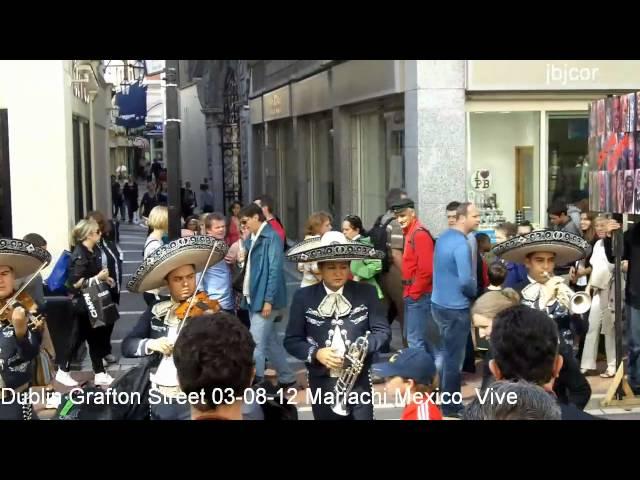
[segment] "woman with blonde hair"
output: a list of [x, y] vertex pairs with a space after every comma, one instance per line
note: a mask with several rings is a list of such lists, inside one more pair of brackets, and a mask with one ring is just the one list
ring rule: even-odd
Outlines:
[[[329, 213], [322, 211], [318, 211], [309, 216], [305, 226], [305, 235], [304, 239], [306, 240], [315, 236], [321, 236], [325, 233], [332, 230], [332, 217]], [[302, 272], [303, 276], [300, 287], [302, 288], [313, 285], [319, 282], [321, 278], [316, 261], [308, 263], [298, 263], [298, 271]]]
[[597, 236], [594, 244], [592, 253], [589, 259], [591, 274], [586, 289], [587, 293], [591, 295], [592, 301], [591, 308], [588, 314], [588, 329], [584, 343], [581, 361], [581, 370], [583, 374], [596, 369], [596, 360], [600, 334], [604, 334], [605, 340], [605, 349], [607, 361], [607, 368], [600, 376], [604, 378], [610, 378], [616, 375], [616, 365], [614, 316], [611, 308], [614, 302], [614, 266], [607, 258], [603, 240], [606, 236], [608, 219], [604, 217], [597, 217], [593, 223]]
[[[151, 211], [149, 215], [148, 225], [151, 232], [145, 242], [143, 258], [145, 259], [158, 248], [167, 243], [168, 243], [168, 208], [165, 206], [156, 206]], [[144, 293], [143, 297], [148, 306], [150, 306], [164, 299], [163, 296], [159, 295], [159, 290], [152, 290]]]
[[73, 249], [69, 266], [69, 290], [73, 295], [73, 312], [74, 322], [70, 346], [63, 357], [55, 379], [66, 386], [75, 386], [79, 383], [71, 377], [69, 373], [71, 361], [81, 344], [87, 340], [92, 365], [95, 375], [94, 384], [99, 385], [108, 385], [114, 380], [105, 370], [103, 363], [105, 340], [109, 333], [105, 327], [93, 328], [87, 311], [82, 298], [82, 289], [105, 281], [112, 288], [116, 282], [109, 276], [108, 269], [102, 265], [100, 249], [97, 245], [100, 241], [102, 232], [97, 222], [91, 218], [79, 221], [72, 231], [70, 242]]
[[[92, 219], [96, 221], [101, 231], [101, 238], [97, 245], [100, 253], [102, 266], [107, 268], [109, 272], [109, 276], [114, 279], [115, 285], [110, 290], [111, 297], [114, 302], [119, 305], [122, 280], [123, 255], [116, 241], [115, 229], [111, 220], [106, 219], [103, 213], [99, 211], [92, 211], [87, 214], [86, 219]], [[118, 361], [112, 353], [111, 337], [115, 324], [105, 326], [109, 334], [105, 339], [105, 360], [109, 365]]]

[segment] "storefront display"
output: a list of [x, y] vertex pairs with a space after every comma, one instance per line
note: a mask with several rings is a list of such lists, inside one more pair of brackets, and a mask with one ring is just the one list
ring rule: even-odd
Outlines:
[[590, 189], [589, 204], [592, 211], [622, 214], [640, 214], [640, 163], [637, 158], [640, 154], [638, 126], [640, 122], [638, 104], [639, 92], [597, 100], [590, 105], [589, 126], [589, 162], [590, 166], [589, 183]]

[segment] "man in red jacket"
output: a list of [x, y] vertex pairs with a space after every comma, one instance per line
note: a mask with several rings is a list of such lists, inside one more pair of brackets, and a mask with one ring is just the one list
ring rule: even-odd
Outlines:
[[432, 290], [434, 241], [428, 230], [421, 224], [416, 215], [414, 202], [409, 198], [405, 198], [395, 203], [391, 208], [399, 224], [403, 230], [405, 242], [402, 260], [402, 274], [405, 326], [405, 333], [409, 348], [426, 348], [425, 333], [428, 325], [431, 320], [431, 296]]
[[286, 234], [283, 226], [281, 222], [273, 213], [273, 207], [274, 203], [272, 198], [268, 195], [262, 195], [254, 200], [254, 203], [261, 207], [264, 215], [266, 218], [269, 224], [281, 239], [286, 251]]

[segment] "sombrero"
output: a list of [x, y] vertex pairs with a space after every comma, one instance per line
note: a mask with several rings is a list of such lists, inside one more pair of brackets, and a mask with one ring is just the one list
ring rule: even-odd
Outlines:
[[191, 264], [195, 265], [196, 273], [203, 270], [210, 255], [213, 250], [209, 267], [222, 260], [228, 251], [226, 243], [211, 236], [201, 235], [194, 235], [177, 239], [157, 249], [145, 259], [132, 277], [127, 286], [132, 293], [139, 293], [165, 286], [165, 277], [172, 271], [182, 266]]
[[517, 236], [495, 246], [492, 250], [494, 254], [509, 262], [519, 263], [523, 263], [527, 255], [536, 252], [551, 252], [556, 254], [555, 261], [556, 265], [567, 265], [585, 257], [588, 244], [584, 239], [577, 235], [561, 231], [543, 230], [533, 232], [525, 235]]
[[20, 239], [0, 238], [0, 266], [10, 266], [14, 272], [16, 278], [22, 278], [34, 274], [41, 266], [50, 264], [51, 256], [49, 252], [30, 243]]
[[385, 254], [368, 245], [355, 241], [348, 240], [341, 232], [333, 231], [325, 233], [322, 237], [315, 236], [298, 243], [287, 252], [286, 257], [289, 261], [302, 263], [311, 262], [342, 261], [373, 259], [383, 259]]

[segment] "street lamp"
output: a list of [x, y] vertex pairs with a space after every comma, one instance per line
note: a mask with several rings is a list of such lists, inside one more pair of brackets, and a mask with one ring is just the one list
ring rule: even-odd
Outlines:
[[135, 60], [131, 62], [131, 64], [129, 60], [123, 60], [123, 80], [120, 84], [122, 94], [129, 94], [129, 86], [133, 83], [137, 83], [141, 82], [145, 75], [145, 63], [141, 60]]

